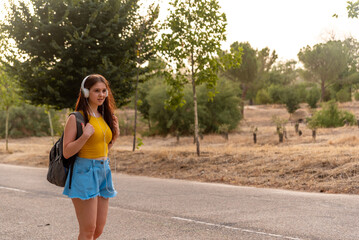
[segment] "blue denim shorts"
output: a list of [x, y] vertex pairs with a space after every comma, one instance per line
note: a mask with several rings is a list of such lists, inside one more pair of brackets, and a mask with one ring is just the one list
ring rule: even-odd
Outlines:
[[72, 181], [70, 190], [69, 187], [70, 173], [68, 174], [66, 182], [64, 189], [63, 194], [71, 198], [79, 198], [85, 200], [93, 198], [99, 196], [106, 198], [116, 197], [117, 193], [113, 185], [111, 171], [109, 164], [109, 160], [96, 160], [84, 158], [77, 157], [74, 164], [73, 169]]

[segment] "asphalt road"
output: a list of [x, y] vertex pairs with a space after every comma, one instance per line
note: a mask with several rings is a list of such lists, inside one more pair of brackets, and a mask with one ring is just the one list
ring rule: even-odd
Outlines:
[[[119, 195], [110, 201], [108, 221], [101, 239], [113, 240], [118, 239], [135, 239], [139, 240], [166, 239], [197, 239], [281, 240], [285, 239], [298, 240], [306, 239], [341, 240], [359, 240], [359, 195], [336, 195], [298, 192], [269, 189], [263, 189], [216, 184], [201, 183], [178, 180], [158, 179], [114, 174], [114, 182]], [[62, 195], [62, 189], [51, 184], [46, 181], [46, 169], [7, 165], [0, 164], [0, 240], [77, 239], [77, 222], [71, 200]]]

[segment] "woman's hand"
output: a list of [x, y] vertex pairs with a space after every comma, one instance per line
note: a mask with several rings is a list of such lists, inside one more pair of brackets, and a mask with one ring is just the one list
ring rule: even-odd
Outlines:
[[113, 121], [114, 127], [116, 130], [116, 134], [113, 138], [114, 140], [120, 135], [120, 131], [119, 126], [118, 119], [114, 114], [113, 116]]
[[82, 127], [83, 135], [87, 137], [88, 138], [89, 138], [93, 135], [95, 130], [94, 131], [94, 127], [89, 123], [87, 123], [85, 127], [84, 123], [81, 123]]

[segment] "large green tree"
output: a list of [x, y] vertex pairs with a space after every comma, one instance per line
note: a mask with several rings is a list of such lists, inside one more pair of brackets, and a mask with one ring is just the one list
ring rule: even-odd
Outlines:
[[[256, 95], [257, 91], [265, 85], [265, 82], [268, 77], [268, 74], [273, 64], [276, 60], [278, 56], [276, 54], [273, 50], [271, 54], [271, 50], [267, 47], [260, 50], [253, 49], [249, 42], [235, 42], [231, 44], [231, 48], [229, 53], [225, 52], [220, 58], [223, 64], [224, 62], [224, 70], [223, 74], [229, 79], [240, 84], [241, 89], [242, 107], [242, 116], [244, 111], [244, 101], [249, 98], [251, 102]], [[235, 65], [226, 59], [238, 59], [240, 64]], [[238, 57], [239, 53], [241, 55], [239, 59]], [[227, 56], [233, 56], [230, 58]]]
[[196, 86], [204, 84], [213, 91], [209, 91], [210, 98], [213, 98], [215, 85], [218, 78], [216, 72], [217, 66], [216, 55], [220, 50], [221, 42], [225, 40], [226, 18], [225, 14], [220, 12], [220, 7], [217, 0], [175, 0], [170, 3], [169, 15], [165, 22], [163, 27], [164, 33], [159, 45], [161, 52], [169, 65], [169, 70], [166, 75], [167, 82], [170, 87], [169, 93], [170, 95], [169, 104], [177, 106], [183, 104], [183, 91], [185, 84], [190, 83], [192, 84], [194, 111], [195, 140], [197, 149], [197, 155], [200, 155], [200, 147], [198, 137], [198, 120], [197, 103]]
[[231, 80], [240, 83], [242, 91], [242, 101], [244, 101], [246, 96], [247, 92], [254, 83], [257, 77], [258, 69], [258, 65], [256, 53], [256, 50], [252, 48], [248, 42], [241, 43], [235, 42], [230, 45], [230, 54], [234, 56], [238, 55], [239, 52], [242, 52], [241, 57], [241, 64], [236, 65], [232, 64], [228, 67], [225, 67], [224, 75]]
[[17, 3], [11, 1], [6, 18], [0, 26], [0, 32], [3, 38], [3, 42], [8, 50], [4, 62], [7, 66], [7, 71], [18, 77], [24, 98], [35, 104], [46, 104], [59, 108], [72, 107], [79, 92], [79, 87], [84, 76], [93, 73], [100, 73], [108, 79], [118, 104], [125, 104], [133, 93], [134, 83], [133, 79], [136, 74], [136, 43], [141, 39], [141, 59], [149, 59], [154, 54], [153, 47], [157, 32], [155, 21], [158, 15], [158, 7], [150, 7], [146, 21], [141, 21], [139, 14], [139, 0], [108, 0], [104, 1], [84, 0], [31, 0], [27, 1], [21, 0]]
[[296, 69], [296, 66], [297, 62], [293, 60], [289, 60], [284, 62], [279, 62], [273, 66], [269, 72], [268, 77], [265, 83], [265, 86], [274, 85], [287, 86], [295, 82], [296, 78], [298, 77], [298, 73]]
[[303, 64], [305, 68], [308, 72], [307, 76], [310, 76], [312, 81], [318, 82], [321, 87], [321, 101], [325, 100], [326, 89], [333, 84], [338, 81], [339, 75], [346, 69], [348, 62], [348, 55], [343, 42], [339, 41], [327, 41], [329, 42], [317, 44], [312, 47], [308, 46], [304, 48], [302, 48], [298, 54], [298, 58]]
[[271, 50], [267, 47], [264, 48], [260, 50], [256, 50], [257, 65], [258, 65], [256, 77], [251, 87], [248, 91], [245, 98], [249, 99], [250, 103], [253, 103], [252, 99], [256, 96], [257, 92], [266, 85], [270, 76], [272, 69], [273, 64], [275, 63], [278, 57], [275, 50]]

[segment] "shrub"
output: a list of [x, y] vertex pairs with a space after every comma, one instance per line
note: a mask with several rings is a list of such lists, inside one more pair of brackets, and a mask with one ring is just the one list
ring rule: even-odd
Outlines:
[[199, 92], [198, 96], [199, 100], [199, 111], [201, 108], [201, 112], [199, 112], [199, 116], [200, 122], [204, 129], [204, 133], [213, 133], [218, 132], [219, 125], [225, 124], [229, 124], [228, 131], [231, 131], [237, 127], [241, 118], [241, 112], [238, 106], [241, 104], [241, 100], [237, 95], [237, 90], [233, 87], [231, 82], [222, 80], [219, 81], [216, 89], [218, 92], [214, 97], [213, 101], [208, 101], [207, 89], [203, 86], [199, 88]]
[[320, 89], [316, 87], [312, 87], [307, 93], [306, 97], [306, 101], [311, 108], [317, 108], [317, 103], [320, 99], [320, 95], [321, 95]]
[[269, 90], [263, 89], [261, 89], [257, 92], [256, 97], [256, 103], [259, 104], [267, 104], [272, 103], [272, 100], [268, 91]]
[[336, 100], [342, 103], [344, 102], [348, 102], [351, 101], [351, 95], [348, 89], [342, 89], [336, 93]]
[[283, 95], [282, 100], [282, 102], [286, 105], [287, 111], [291, 114], [295, 112], [300, 106], [299, 105], [300, 101], [298, 93], [295, 88], [295, 86], [292, 86], [288, 88], [287, 89]]
[[346, 123], [350, 125], [354, 125], [356, 124], [356, 120], [355, 115], [347, 111], [339, 110], [337, 103], [334, 101], [330, 101], [324, 105], [322, 110], [315, 112], [315, 113], [311, 119], [316, 126], [321, 127], [327, 128], [332, 127], [337, 127], [344, 126]]
[[285, 93], [285, 90], [283, 86], [279, 85], [272, 84], [268, 89], [269, 96], [273, 103], [282, 103], [283, 94]]
[[[9, 137], [16, 138], [35, 136], [50, 136], [50, 128], [48, 116], [45, 111], [44, 107], [38, 107], [26, 104], [15, 107], [11, 107], [9, 111]], [[60, 135], [63, 131], [63, 127], [60, 122], [60, 119], [62, 115], [60, 112], [54, 110], [50, 110], [51, 113], [53, 126], [54, 130], [54, 134]], [[1, 124], [0, 127], [0, 135], [3, 139], [5, 136], [5, 124]], [[0, 111], [0, 122], [5, 123], [5, 111]]]
[[[192, 130], [191, 131], [190, 125], [194, 122], [193, 111], [193, 103], [190, 96], [190, 88], [186, 88], [184, 92], [184, 97], [186, 104], [182, 107], [178, 107], [175, 111], [169, 108], [165, 108], [165, 102], [168, 97], [165, 85], [162, 83], [152, 88], [148, 94], [146, 98], [150, 107], [149, 110], [149, 116], [153, 125], [151, 130], [151, 134], [157, 134], [164, 135], [177, 132], [181, 135], [190, 134]], [[200, 112], [200, 108], [198, 105], [198, 112]]]
[[[217, 90], [218, 92], [213, 99], [213, 101], [208, 101], [207, 89], [204, 85], [197, 88], [198, 110], [199, 125], [203, 128], [203, 133], [211, 133], [218, 132], [218, 127], [223, 124], [229, 124], [229, 130], [232, 130], [236, 128], [241, 117], [239, 106], [240, 100], [235, 89], [226, 81], [223, 80], [218, 82]], [[186, 87], [184, 93], [184, 98], [186, 102], [183, 107], [179, 107], [175, 110], [165, 108], [165, 100], [168, 98], [164, 84], [159, 84], [151, 89], [147, 97], [147, 100], [150, 106], [149, 114], [151, 121], [154, 125], [153, 133], [162, 135], [171, 134], [175, 134], [186, 135], [190, 134], [194, 131], [191, 127], [194, 121], [193, 105], [192, 88], [189, 86]]]
[[299, 83], [301, 84], [297, 84], [291, 87], [292, 88], [293, 88], [298, 98], [298, 100], [301, 104], [301, 102], [305, 102], [306, 101], [307, 91], [307, 89], [306, 91], [308, 85], [304, 83]]
[[359, 92], [355, 92], [354, 97], [356, 101], [359, 101]]

